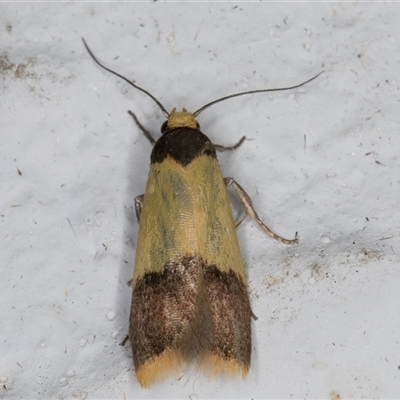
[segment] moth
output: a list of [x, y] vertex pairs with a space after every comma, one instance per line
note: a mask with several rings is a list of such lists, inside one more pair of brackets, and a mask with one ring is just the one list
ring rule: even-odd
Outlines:
[[247, 288], [246, 277], [227, 191], [229, 186], [234, 189], [247, 215], [257, 222], [263, 231], [273, 238], [285, 244], [294, 244], [298, 242], [297, 236], [293, 239], [285, 239], [272, 232], [260, 219], [247, 193], [232, 177], [223, 178], [217, 158], [217, 151], [234, 150], [244, 142], [245, 136], [231, 148], [215, 144], [202, 132], [196, 119], [202, 111], [214, 104], [238, 96], [247, 94], [295, 89], [316, 79], [322, 72], [301, 84], [284, 88], [255, 90], [238, 93], [220, 98], [209, 103], [192, 113], [185, 109], [168, 111], [153, 95], [126, 78], [102, 65], [95, 57], [84, 40], [85, 48], [99, 66], [122, 79], [151, 98], [160, 108], [166, 119], [161, 128], [161, 137], [157, 140], [143, 127], [134, 113], [129, 113], [153, 147], [150, 158], [150, 170], [144, 195], [135, 197], [135, 207], [139, 228], [132, 285], [133, 291], [130, 314], [129, 337], [132, 348], [136, 377], [142, 387], [147, 387], [178, 371], [187, 363], [195, 363], [198, 369], [210, 377], [217, 377], [221, 374], [246, 376], [250, 368], [251, 354], [251, 323], [252, 313]]

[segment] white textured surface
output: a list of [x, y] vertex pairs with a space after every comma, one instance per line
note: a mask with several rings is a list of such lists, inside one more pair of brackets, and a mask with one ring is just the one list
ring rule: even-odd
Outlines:
[[[0, 397], [13, 399], [178, 398], [400, 398], [399, 227], [399, 24], [400, 10], [398, 4], [316, 3], [155, 3], [1, 3], [0, 12], [1, 135], [0, 140], [1, 201], [0, 366]], [[260, 215], [277, 233], [290, 238], [297, 229], [301, 243], [290, 248], [265, 237], [254, 222], [247, 221], [237, 230], [247, 269], [252, 306], [259, 319], [253, 323], [254, 338], [252, 368], [247, 379], [209, 381], [190, 369], [146, 391], [137, 386], [129, 348], [117, 345], [127, 333], [131, 290], [126, 284], [132, 273], [137, 230], [132, 199], [144, 191], [151, 147], [125, 112], [131, 108], [147, 128], [156, 134], [164, 118], [150, 99], [97, 67], [86, 52], [79, 37], [85, 37], [95, 54], [106, 64], [151, 91], [168, 108], [185, 106], [191, 111], [216, 98], [237, 91], [298, 84], [324, 69], [328, 72], [304, 88], [290, 92], [248, 96], [220, 103], [198, 117], [203, 130], [215, 143], [232, 144], [245, 133], [250, 139], [237, 151], [219, 156], [225, 176], [233, 176], [249, 192]]]

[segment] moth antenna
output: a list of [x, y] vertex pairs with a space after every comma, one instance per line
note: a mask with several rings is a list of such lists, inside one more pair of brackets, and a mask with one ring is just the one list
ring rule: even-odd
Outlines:
[[162, 111], [165, 117], [168, 118], [169, 114], [165, 108], [158, 99], [149, 92], [142, 88], [138, 86], [131, 81], [125, 77], [114, 71], [108, 68], [99, 62], [92, 52], [83, 37], [82, 40], [86, 49], [92, 58], [100, 67], [113, 74], [122, 79], [126, 82], [128, 83], [135, 88], [141, 91], [151, 98], [159, 107]]
[[196, 117], [203, 111], [207, 108], [215, 104], [223, 101], [228, 99], [244, 95], [265, 92], [269, 92], [289, 90], [293, 89], [298, 88], [312, 81], [318, 77], [323, 73], [326, 71], [324, 70], [319, 73], [310, 79], [297, 85], [292, 86], [288, 87], [271, 89], [266, 89], [254, 90], [243, 92], [238, 93], [226, 96], [215, 100], [203, 106], [192, 114], [194, 115], [192, 116]]

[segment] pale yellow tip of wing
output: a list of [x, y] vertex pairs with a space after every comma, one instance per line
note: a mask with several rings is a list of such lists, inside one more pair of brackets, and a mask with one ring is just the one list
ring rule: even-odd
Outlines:
[[249, 370], [249, 366], [239, 364], [236, 360], [232, 359], [231, 360], [227, 360], [217, 355], [213, 354], [209, 354], [206, 356], [204, 356], [198, 364], [197, 369], [203, 373], [211, 379], [215, 379], [219, 377], [219, 375], [224, 374], [229, 376], [240, 375], [241, 373], [243, 380], [247, 375]]
[[[142, 387], [146, 388], [157, 382], [161, 382], [173, 373], [180, 370], [185, 361], [177, 351], [172, 349], [164, 351], [161, 355], [152, 358], [136, 369], [136, 376], [139, 383]], [[227, 360], [217, 355], [210, 354], [201, 358], [201, 360], [197, 365], [197, 370], [211, 379], [216, 379], [222, 374], [229, 376], [241, 375], [243, 379], [247, 376], [249, 370], [248, 366], [239, 364], [236, 360]]]
[[136, 369], [136, 375], [137, 379], [141, 386], [146, 388], [155, 383], [164, 380], [167, 376], [176, 371], [180, 369], [183, 362], [183, 359], [177, 351], [173, 349], [169, 349], [164, 351], [161, 355], [154, 357], [150, 359]]

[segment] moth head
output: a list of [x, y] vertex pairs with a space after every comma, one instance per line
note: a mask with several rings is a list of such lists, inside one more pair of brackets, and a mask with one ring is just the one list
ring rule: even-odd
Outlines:
[[168, 130], [179, 128], [186, 128], [199, 129], [199, 125], [195, 118], [194, 114], [190, 113], [184, 108], [180, 111], [176, 111], [175, 107], [169, 114], [166, 121], [164, 123], [161, 128], [161, 132], [163, 133]]

